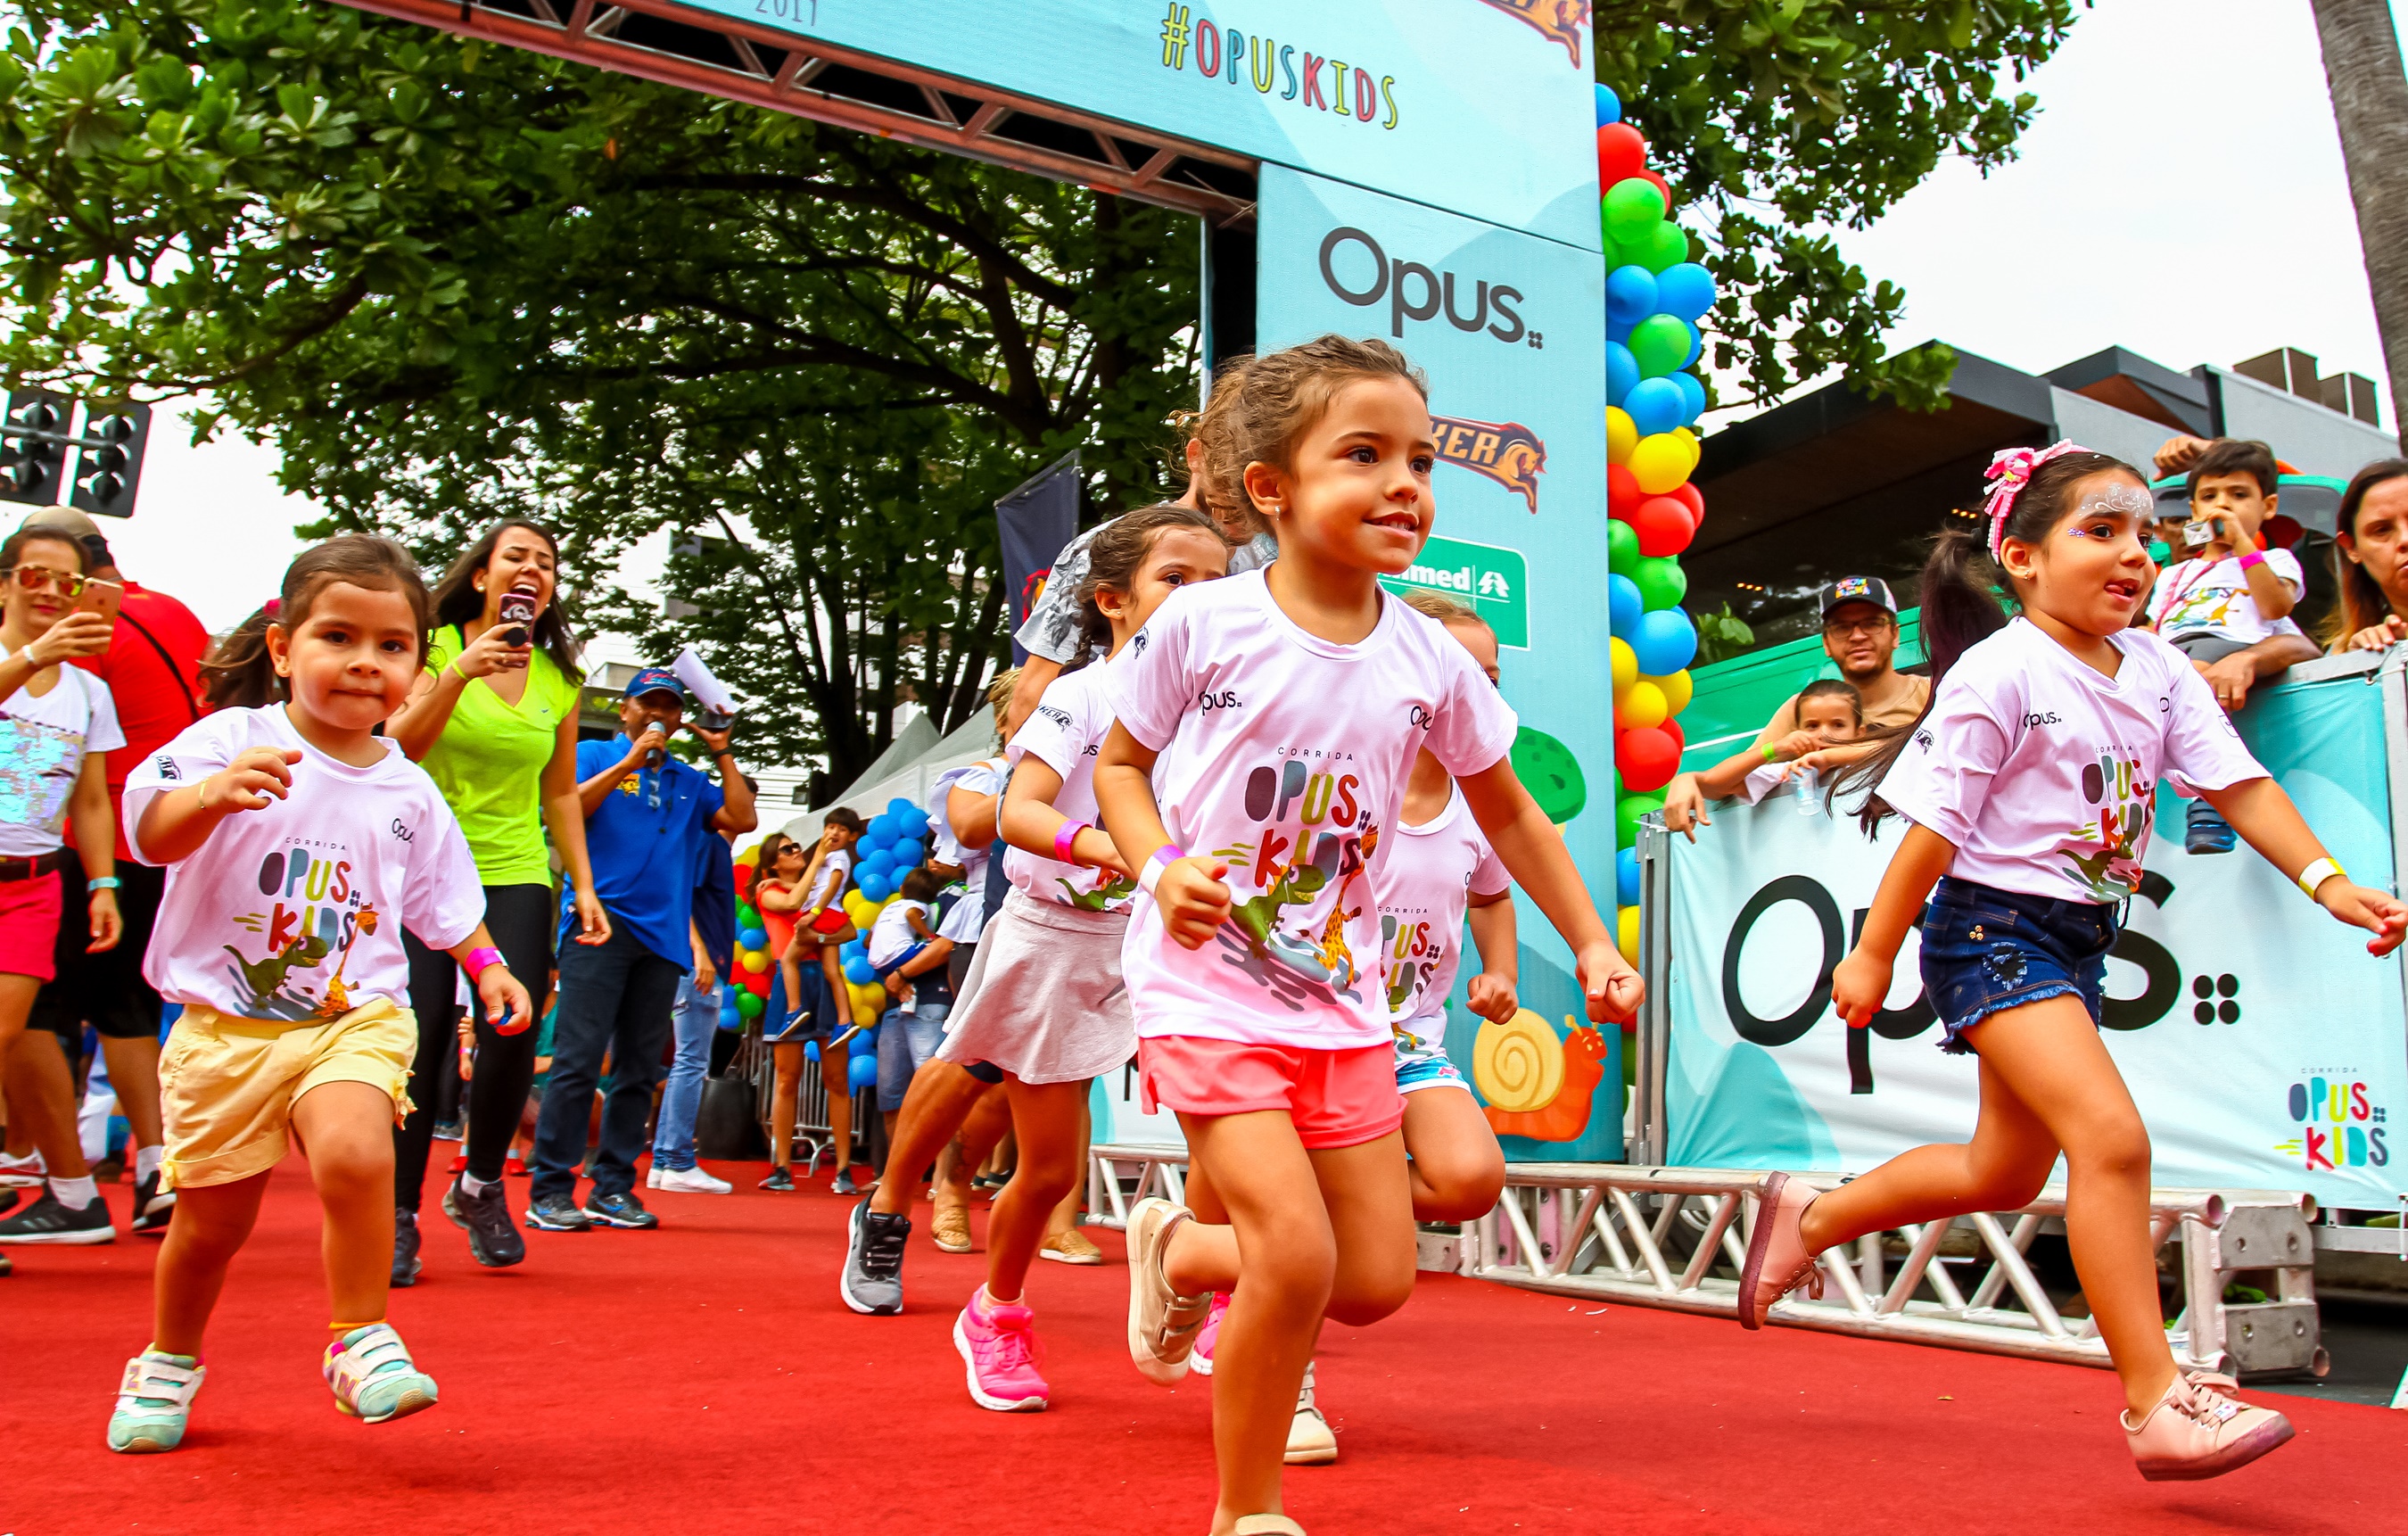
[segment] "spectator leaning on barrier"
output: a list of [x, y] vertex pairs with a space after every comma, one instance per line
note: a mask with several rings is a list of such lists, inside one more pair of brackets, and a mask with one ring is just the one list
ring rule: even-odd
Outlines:
[[2337, 580], [2340, 597], [2323, 636], [2330, 651], [2384, 651], [2408, 638], [2408, 558], [2403, 558], [2403, 545], [2408, 543], [2408, 458], [2379, 460], [2360, 469], [2346, 488], [2337, 514]]
[[[633, 1191], [635, 1159], [641, 1155], [678, 985], [693, 955], [692, 901], [699, 842], [713, 832], [750, 832], [757, 824], [753, 793], [729, 749], [729, 732], [686, 725], [684, 686], [666, 668], [644, 668], [628, 682], [621, 708], [622, 732], [609, 740], [580, 743], [576, 767], [596, 893], [610, 923], [605, 943], [562, 945], [552, 1063], [538, 1121], [527, 1224], [539, 1230], [583, 1230], [594, 1223], [637, 1228], [659, 1225]], [[606, 1049], [614, 1063], [587, 1203], [580, 1209], [572, 1198], [586, 1149], [592, 1100]], [[680, 729], [692, 729], [723, 776], [719, 784], [668, 753], [668, 741]], [[576, 914], [565, 901], [563, 930]]]
[[[140, 973], [165, 884], [165, 870], [134, 861], [116, 825], [117, 902], [124, 926], [119, 945], [94, 953], [79, 925], [63, 924], [54, 958], [56, 974], [36, 998], [29, 1026], [56, 1033], [70, 1062], [80, 1049], [83, 1026], [89, 1022], [99, 1038], [111, 1090], [128, 1125], [136, 1183], [131, 1230], [164, 1236], [175, 1198], [159, 1190], [158, 1169], [163, 1148], [159, 1078], [161, 999]], [[111, 624], [107, 651], [74, 661], [108, 684], [125, 745], [107, 757], [106, 781], [114, 825], [127, 773], [207, 712], [199, 696], [198, 668], [210, 641], [207, 629], [183, 603], [125, 578], [98, 525], [78, 510], [55, 506], [27, 517], [24, 527], [57, 529], [81, 545], [89, 563], [86, 606]], [[71, 860], [59, 872], [64, 912], [81, 912], [87, 902], [82, 866]]]
[[[1872, 576], [1846, 576], [1822, 586], [1816, 594], [1825, 650], [1857, 696], [1862, 728], [1873, 737], [1906, 726], [1921, 714], [1929, 697], [1929, 684], [1924, 678], [1899, 673], [1892, 663], [1899, 639], [1897, 602], [1886, 581]], [[1762, 762], [1790, 762], [1810, 753], [1822, 754], [1821, 767], [1839, 768], [1872, 751], [1878, 740], [1849, 746], [1832, 747], [1802, 727], [1799, 711], [1801, 695], [1793, 695], [1781, 705], [1749, 748]], [[1679, 774], [1667, 790], [1664, 811], [1669, 829], [1692, 833], [1707, 796], [1695, 772]]]

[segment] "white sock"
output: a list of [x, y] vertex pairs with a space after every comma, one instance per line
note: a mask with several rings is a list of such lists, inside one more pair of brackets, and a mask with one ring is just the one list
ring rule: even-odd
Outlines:
[[48, 1182], [50, 1190], [62, 1205], [73, 1210], [82, 1211], [99, 1198], [96, 1180], [89, 1174], [73, 1180], [51, 1176]]
[[163, 1159], [164, 1145], [139, 1146], [136, 1152], [136, 1170], [137, 1183], [149, 1179], [158, 1171]]
[[481, 1180], [464, 1170], [460, 1177], [461, 1187], [465, 1193], [472, 1197], [480, 1196], [493, 1184], [494, 1181]]

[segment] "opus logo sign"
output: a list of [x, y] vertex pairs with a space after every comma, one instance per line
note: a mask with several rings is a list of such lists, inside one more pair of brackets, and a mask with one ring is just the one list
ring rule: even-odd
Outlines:
[[1424, 264], [1391, 256], [1370, 234], [1354, 226], [1340, 226], [1326, 235], [1319, 248], [1319, 272], [1329, 292], [1352, 306], [1369, 308], [1386, 303], [1392, 337], [1403, 337], [1407, 322], [1426, 323], [1442, 316], [1455, 329], [1468, 333], [1484, 332], [1500, 342], [1543, 349], [1543, 335], [1528, 327], [1515, 306], [1526, 300], [1516, 287], [1432, 268]]

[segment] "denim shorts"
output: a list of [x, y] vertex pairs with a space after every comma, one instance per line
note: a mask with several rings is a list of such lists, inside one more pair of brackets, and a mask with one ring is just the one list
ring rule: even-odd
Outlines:
[[1445, 1016], [1442, 1012], [1393, 1026], [1396, 1082], [1399, 1094], [1433, 1087], [1449, 1086], [1469, 1088], [1443, 1048]]
[[1946, 1029], [1941, 1050], [1963, 1055], [1971, 1049], [1962, 1033], [1995, 1012], [2060, 996], [2078, 997], [2096, 1026], [2102, 1015], [2105, 960], [2118, 935], [2115, 909], [2100, 904], [2006, 891], [1972, 882], [1942, 878], [1922, 923], [1920, 971], [1926, 995]]

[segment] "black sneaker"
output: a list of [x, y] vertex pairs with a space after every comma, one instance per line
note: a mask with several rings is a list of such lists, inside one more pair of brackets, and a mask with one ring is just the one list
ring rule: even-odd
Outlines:
[[848, 1222], [849, 1246], [839, 1282], [840, 1297], [849, 1309], [864, 1314], [895, 1314], [902, 1311], [901, 1271], [906, 1242], [911, 1225], [908, 1215], [893, 1215], [873, 1212], [866, 1199], [853, 1208]]
[[590, 1197], [583, 1213], [595, 1223], [620, 1228], [638, 1229], [657, 1228], [659, 1218], [648, 1211], [632, 1192]]
[[839, 1170], [830, 1185], [835, 1194], [845, 1197], [852, 1197], [864, 1193], [852, 1178], [850, 1167]]
[[472, 1255], [482, 1267], [498, 1268], [513, 1266], [524, 1260], [525, 1245], [508, 1207], [502, 1184], [497, 1180], [478, 1196], [469, 1194], [457, 1179], [442, 1194], [441, 1208], [453, 1224], [466, 1232]]
[[438, 1121], [433, 1128], [432, 1139], [457, 1142], [465, 1140], [465, 1121], [456, 1119], [448, 1121]]
[[389, 1283], [392, 1287], [411, 1287], [423, 1266], [420, 1255], [422, 1239], [417, 1221], [417, 1212], [396, 1207], [394, 1217], [394, 1242]]
[[152, 1236], [164, 1236], [170, 1223], [176, 1200], [175, 1193], [160, 1191], [160, 1175], [156, 1171], [137, 1183], [134, 1198], [131, 1230], [138, 1234]]
[[552, 1195], [538, 1198], [531, 1202], [523, 1220], [526, 1227], [532, 1229], [553, 1231], [586, 1231], [593, 1223], [568, 1196]]
[[105, 1201], [97, 1198], [79, 1211], [64, 1207], [47, 1186], [36, 1200], [25, 1210], [0, 1222], [0, 1243], [97, 1244], [113, 1242], [116, 1232]]
[[794, 1192], [796, 1185], [789, 1169], [783, 1165], [774, 1166], [769, 1175], [759, 1183], [758, 1187], [764, 1190], [775, 1192]]
[[22, 1196], [19, 1190], [13, 1188], [0, 1189], [0, 1214], [11, 1210], [20, 1202]]

